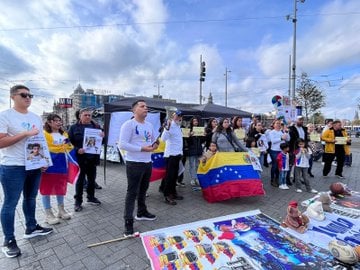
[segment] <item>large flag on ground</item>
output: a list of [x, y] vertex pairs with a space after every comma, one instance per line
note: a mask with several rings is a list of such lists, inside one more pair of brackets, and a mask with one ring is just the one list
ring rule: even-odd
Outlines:
[[316, 246], [316, 241], [309, 243], [302, 241], [302, 235], [298, 238], [293, 236], [279, 226], [278, 222], [263, 214], [259, 210], [255, 210], [186, 224], [160, 229], [153, 231], [141, 233], [142, 242], [154, 270], [177, 270], [184, 269], [198, 270], [233, 269], [267, 269], [271, 270], [278, 269], [342, 269], [339, 262], [335, 260], [327, 248]]
[[212, 157], [204, 164], [200, 164], [197, 173], [200, 184], [201, 185], [204, 198], [209, 202], [223, 201], [231, 198], [247, 196], [264, 195], [265, 193], [261, 179], [258, 171], [254, 170], [250, 155], [246, 152], [219, 152]]
[[165, 161], [164, 157], [165, 143], [164, 141], [160, 140], [160, 142], [159, 146], [153, 153], [151, 157], [152, 159], [152, 173], [150, 178], [150, 182], [154, 181], [159, 180], [165, 177], [166, 172]]
[[76, 182], [80, 172], [79, 166], [76, 160], [76, 154], [74, 149], [69, 152], [50, 152], [51, 158], [54, 166], [49, 167], [46, 172], [42, 173], [40, 187], [40, 193], [43, 195], [66, 195], [67, 187], [67, 183], [73, 184]]

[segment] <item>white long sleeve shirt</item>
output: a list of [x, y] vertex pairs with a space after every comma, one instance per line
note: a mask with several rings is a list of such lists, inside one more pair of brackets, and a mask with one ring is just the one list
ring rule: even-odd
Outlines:
[[[273, 129], [275, 130], [270, 131], [269, 136], [271, 143], [271, 150], [276, 151], [281, 151], [280, 146], [281, 143], [290, 141], [290, 137], [289, 133], [285, 133], [282, 130], [277, 131], [277, 130]], [[284, 140], [283, 141], [282, 137], [284, 134], [286, 135], [286, 139]]]
[[119, 150], [126, 150], [125, 159], [126, 161], [143, 162], [151, 162], [151, 152], [141, 152], [141, 148], [144, 146], [149, 146], [153, 144], [156, 140], [156, 134], [152, 124], [148, 122], [141, 123], [136, 121], [135, 118], [127, 121], [121, 126], [119, 144]]
[[166, 144], [164, 153], [164, 157], [174, 156], [183, 154], [183, 143], [182, 132], [179, 124], [172, 120], [169, 130], [165, 129], [164, 130], [162, 134], [161, 138]]

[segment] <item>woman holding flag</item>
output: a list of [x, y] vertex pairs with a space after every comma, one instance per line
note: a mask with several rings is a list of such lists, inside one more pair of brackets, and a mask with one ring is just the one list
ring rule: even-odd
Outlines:
[[[74, 177], [69, 178], [69, 172], [68, 159], [71, 158], [68, 154], [73, 148], [69, 140], [68, 135], [63, 129], [62, 125], [62, 121], [59, 115], [55, 114], [49, 114], [46, 122], [44, 126], [44, 133], [49, 149], [51, 157], [53, 162], [53, 166], [49, 167], [46, 171], [42, 173], [40, 187], [40, 192], [42, 195], [42, 201], [46, 215], [45, 222], [52, 225], [55, 224], [60, 223], [60, 219], [66, 220], [71, 218], [71, 216], [64, 208], [64, 196], [66, 195], [67, 187], [67, 183], [75, 181]], [[58, 213], [56, 217], [52, 210], [50, 200], [50, 195], [56, 195], [58, 206]]]

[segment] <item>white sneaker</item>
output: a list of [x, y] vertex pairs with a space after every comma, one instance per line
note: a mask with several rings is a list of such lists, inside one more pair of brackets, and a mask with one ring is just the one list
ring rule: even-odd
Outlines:
[[303, 191], [300, 189], [296, 189], [297, 194], [298, 193], [301, 193]]
[[289, 188], [285, 183], [283, 186], [283, 189], [288, 190], [289, 190]]
[[284, 186], [285, 185], [279, 185], [279, 189], [285, 189]]
[[313, 189], [312, 189], [308, 192], [315, 194], [319, 193], [318, 192], [317, 190]]

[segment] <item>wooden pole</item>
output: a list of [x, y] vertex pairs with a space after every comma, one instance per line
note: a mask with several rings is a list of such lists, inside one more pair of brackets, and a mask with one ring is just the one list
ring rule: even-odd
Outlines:
[[136, 238], [140, 237], [140, 234], [141, 233], [137, 232], [132, 235], [122, 237], [118, 238], [105, 241], [97, 243], [91, 244], [87, 246], [89, 248], [98, 246], [110, 243], [121, 241], [128, 239]]

